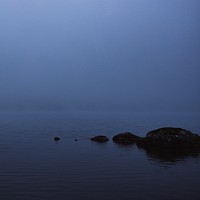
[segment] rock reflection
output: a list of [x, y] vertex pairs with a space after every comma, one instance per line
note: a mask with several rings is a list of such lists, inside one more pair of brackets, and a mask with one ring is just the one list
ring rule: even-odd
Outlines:
[[196, 159], [198, 159], [200, 156], [200, 150], [199, 148], [189, 149], [168, 148], [167, 149], [163, 148], [157, 148], [147, 147], [149, 148], [137, 147], [145, 151], [147, 156], [149, 159], [159, 163], [166, 163], [175, 164], [179, 162], [184, 161], [191, 158]]

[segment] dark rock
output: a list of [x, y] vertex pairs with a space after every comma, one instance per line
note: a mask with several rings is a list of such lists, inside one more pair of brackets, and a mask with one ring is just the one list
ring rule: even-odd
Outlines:
[[123, 132], [125, 133], [121, 133], [116, 135], [112, 138], [115, 143], [126, 145], [129, 144], [134, 144], [138, 142], [138, 141], [142, 139], [142, 138], [133, 134], [129, 132]]
[[58, 137], [54, 137], [55, 142], [56, 141], [60, 140], [60, 138]]
[[200, 136], [191, 132], [187, 130], [180, 128], [164, 127], [166, 128], [162, 128], [158, 129], [148, 132], [146, 136], [143, 140], [138, 143], [139, 146], [147, 147], [160, 148], [199, 148], [200, 146]]
[[150, 138], [166, 140], [169, 141], [171, 139], [173, 139], [178, 138], [182, 140], [183, 139], [187, 139], [191, 137], [195, 137], [199, 135], [194, 134], [191, 132], [185, 129], [180, 128], [164, 127], [166, 128], [161, 128], [151, 131], [147, 133], [146, 138]]
[[148, 132], [145, 138], [142, 139], [137, 142], [137, 146], [145, 151], [148, 157], [156, 162], [166, 162], [175, 163], [188, 157], [198, 157], [200, 154], [200, 136], [189, 131], [181, 128], [165, 127], [161, 128]]
[[96, 137], [91, 138], [91, 140], [97, 142], [101, 142], [101, 143], [109, 141], [109, 140], [106, 136], [100, 135], [98, 136], [94, 136]]

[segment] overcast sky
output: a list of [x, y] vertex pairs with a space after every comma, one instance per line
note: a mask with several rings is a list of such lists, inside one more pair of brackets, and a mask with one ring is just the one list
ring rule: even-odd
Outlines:
[[0, 109], [65, 109], [114, 110], [118, 109], [125, 110], [173, 110], [196, 110], [200, 111], [200, 0], [195, 0], [0, 0]]

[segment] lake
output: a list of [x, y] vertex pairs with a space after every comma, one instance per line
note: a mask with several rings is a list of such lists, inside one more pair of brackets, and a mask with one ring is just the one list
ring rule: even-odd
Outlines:
[[[123, 200], [147, 200], [151, 199], [158, 200], [200, 200], [200, 152], [195, 152], [185, 155], [174, 152], [166, 154], [155, 152], [148, 152], [133, 145], [124, 146], [118, 145], [112, 142], [112, 137], [117, 134], [123, 132], [128, 131], [140, 136], [145, 136], [148, 131], [163, 127], [179, 127], [187, 129], [194, 133], [200, 134], [200, 113], [190, 112], [171, 113], [133, 112], [66, 112], [62, 111], [34, 112], [20, 112], [2, 111], [0, 114], [0, 199], [5, 200], [67, 200], [65, 199], [74, 200]], [[104, 144], [95, 143], [88, 139], [99, 134], [108, 136], [111, 140]], [[56, 142], [52, 139], [57, 136], [62, 139]]]

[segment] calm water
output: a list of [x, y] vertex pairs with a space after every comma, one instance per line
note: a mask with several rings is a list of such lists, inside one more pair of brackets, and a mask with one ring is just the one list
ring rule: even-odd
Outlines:
[[[133, 145], [125, 147], [114, 144], [111, 139], [107, 144], [97, 144], [87, 139], [98, 134], [106, 134], [109, 138], [121, 132], [128, 131], [144, 137], [148, 131], [165, 126], [172, 126], [185, 128], [195, 133], [200, 133], [200, 113], [101, 113], [83, 112], [79, 113], [55, 112], [0, 112], [0, 199], [5, 200], [33, 200], [37, 199], [46, 200], [80, 200], [78, 199], [97, 200], [147, 200], [152, 199], [157, 200], [195, 200], [200, 199], [200, 155], [197, 151], [188, 155], [184, 155], [173, 152], [172, 154], [158, 154], [154, 152], [148, 152]], [[56, 136], [62, 137], [60, 141], [56, 142], [52, 139]], [[77, 137], [78, 141], [74, 141]]]

